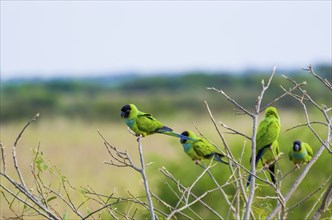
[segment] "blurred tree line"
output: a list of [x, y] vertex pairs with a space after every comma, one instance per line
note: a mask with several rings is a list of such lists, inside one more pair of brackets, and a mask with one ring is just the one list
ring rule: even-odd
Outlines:
[[[95, 77], [78, 79], [68, 78], [58, 78], [47, 80], [34, 79], [24, 80], [12, 80], [1, 83], [1, 108], [0, 115], [2, 123], [29, 118], [38, 112], [49, 117], [67, 117], [88, 120], [118, 120], [120, 107], [128, 103], [134, 103], [143, 109], [155, 114], [164, 115], [174, 112], [182, 112], [195, 114], [207, 111], [203, 100], [208, 101], [209, 105], [216, 111], [229, 111], [229, 105], [225, 106], [225, 98], [213, 91], [207, 90], [207, 86], [223, 90], [247, 108], [254, 106], [252, 102], [260, 92], [262, 79], [267, 80], [272, 70], [270, 71], [246, 71], [242, 73], [220, 72], [211, 73], [205, 72], [190, 72], [178, 75], [164, 74], [150, 76], [130, 75], [103, 77]], [[277, 69], [277, 74], [272, 82], [269, 92], [264, 100], [271, 100], [284, 93], [279, 86], [291, 84], [282, 75], [297, 80], [296, 82], [307, 81], [306, 87], [310, 90], [313, 97], [319, 103], [331, 104], [331, 98], [329, 94], [325, 93], [321, 83], [304, 70], [292, 70], [282, 71]], [[316, 73], [332, 82], [332, 65], [319, 65], [314, 68]], [[295, 106], [294, 99], [287, 97], [277, 103], [277, 107], [291, 108]]]

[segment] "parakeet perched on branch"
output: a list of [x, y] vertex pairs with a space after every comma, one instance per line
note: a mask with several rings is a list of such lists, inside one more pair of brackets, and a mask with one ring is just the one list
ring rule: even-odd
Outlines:
[[174, 137], [183, 138], [188, 138], [176, 133], [174, 133], [172, 129], [166, 126], [165, 126], [151, 115], [152, 114], [142, 112], [138, 110], [136, 106], [133, 104], [126, 104], [128, 105], [124, 105], [121, 109], [121, 117], [124, 118], [127, 125], [136, 135], [136, 136], [140, 136], [145, 137], [145, 136], [153, 134], [158, 133], [169, 135]]
[[298, 167], [302, 164], [307, 163], [310, 161], [313, 155], [313, 151], [309, 144], [299, 141], [294, 141], [292, 149], [289, 152], [289, 159], [294, 162], [294, 164]]
[[[256, 156], [255, 165], [257, 166], [258, 161], [261, 160], [264, 166], [268, 167], [270, 171], [270, 174], [272, 182], [275, 183], [275, 164], [268, 165], [274, 161], [279, 153], [279, 145], [277, 140], [279, 136], [280, 130], [280, 119], [276, 108], [272, 107], [268, 107], [265, 111], [265, 117], [260, 123], [257, 131], [256, 140]], [[247, 183], [247, 187], [250, 184], [252, 176], [250, 174]]]
[[212, 145], [209, 141], [204, 138], [196, 137], [194, 133], [193, 132], [188, 130], [181, 133], [182, 136], [185, 136], [190, 138], [192, 140], [189, 140], [181, 138], [180, 141], [186, 154], [193, 160], [197, 163], [201, 160], [204, 159], [209, 159], [213, 158], [217, 161], [225, 164], [229, 163], [223, 160], [224, 155], [217, 150], [215, 146]]

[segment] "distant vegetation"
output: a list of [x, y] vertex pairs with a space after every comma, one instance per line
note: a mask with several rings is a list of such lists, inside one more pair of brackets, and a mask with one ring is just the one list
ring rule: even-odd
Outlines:
[[[71, 78], [44, 80], [12, 80], [1, 83], [1, 110], [0, 114], [2, 122], [7, 122], [30, 118], [38, 112], [49, 117], [75, 117], [87, 120], [113, 120], [119, 118], [119, 108], [126, 103], [135, 103], [152, 113], [156, 111], [160, 115], [170, 112], [200, 113], [206, 110], [203, 101], [206, 100], [216, 110], [226, 110], [224, 106], [225, 100], [219, 93], [205, 89], [209, 87], [221, 88], [230, 94], [245, 107], [255, 106], [252, 102], [261, 89], [261, 79], [267, 79], [273, 68], [269, 71], [248, 71], [241, 73], [217, 72], [213, 73], [203, 72], [191, 72], [175, 75], [167, 75], [148, 76], [130, 75], [76, 79]], [[290, 84], [282, 75], [301, 81], [307, 81], [307, 86], [313, 97], [320, 103], [331, 103], [331, 97], [321, 89], [321, 83], [304, 70], [296, 70], [282, 71], [278, 70], [270, 88], [270, 92], [265, 100], [272, 100], [283, 92], [279, 86]], [[331, 80], [332, 74], [332, 66], [328, 65], [315, 66], [315, 71], [322, 77]], [[286, 98], [277, 103], [278, 107], [292, 108], [295, 104], [292, 98]]]

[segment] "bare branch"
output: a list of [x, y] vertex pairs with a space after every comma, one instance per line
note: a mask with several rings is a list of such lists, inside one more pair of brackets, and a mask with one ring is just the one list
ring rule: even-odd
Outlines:
[[[20, 183], [17, 182], [9, 176], [4, 172], [1, 172], [0, 175], [4, 177], [9, 181], [11, 185], [15, 186], [17, 189], [27, 197], [28, 201], [26, 201], [22, 199], [17, 195], [16, 195], [8, 190], [5, 186], [1, 184], [0, 186], [4, 189], [16, 199], [17, 199], [24, 204], [31, 208], [39, 214], [43, 216], [47, 215], [48, 218], [54, 219], [58, 219], [58, 218], [52, 211], [48, 209], [47, 205], [43, 204], [43, 202], [39, 200], [39, 198], [34, 196], [30, 191], [26, 185], [18, 164], [18, 162], [16, 154], [16, 148], [18, 143], [26, 128], [34, 121], [39, 117], [39, 113], [33, 117], [33, 119], [28, 122], [21, 131], [15, 141], [13, 145], [12, 152], [14, 167], [19, 178], [20, 182]], [[5, 166], [4, 150], [2, 146], [1, 145], [2, 157], [2, 161]], [[31, 202], [37, 206], [38, 208], [42, 210], [43, 211], [40, 211], [31, 204], [28, 202]]]
[[[195, 195], [195, 199], [191, 202], [189, 202], [189, 196], [192, 196], [192, 189], [199, 180], [203, 177], [206, 172], [209, 172], [210, 167], [211, 169], [211, 163], [209, 166], [205, 167], [203, 171], [188, 188], [182, 188], [184, 189], [182, 193], [182, 195], [176, 207], [174, 207], [172, 212], [167, 216], [167, 219], [169, 219], [174, 215], [179, 212], [184, 211], [182, 210], [188, 209], [194, 204], [198, 202], [201, 202], [202, 198], [206, 196], [208, 194], [216, 190], [212, 189], [214, 190], [208, 190], [200, 196], [196, 197]], [[165, 169], [160, 171], [167, 175], [166, 176], [170, 177], [174, 182], [174, 180], [177, 182], [173, 176]], [[179, 207], [180, 204], [183, 200], [184, 198], [184, 205], [181, 207]]]
[[313, 68], [310, 64], [307, 68], [308, 69], [304, 69], [304, 70], [309, 72], [315, 77], [319, 80], [331, 91], [332, 91], [332, 86], [330, 82], [326, 79], [321, 78], [320, 76], [315, 73]]
[[252, 139], [248, 136], [228, 126], [222, 122], [220, 120], [219, 124], [220, 122], [220, 125], [226, 129], [231, 131], [230, 134], [233, 134], [242, 136], [249, 140], [250, 140]]
[[[165, 167], [164, 167], [160, 169], [161, 173], [163, 174], [175, 183], [178, 187], [179, 191], [183, 193], [186, 192], [187, 188], [181, 184], [180, 183]], [[217, 212], [212, 208], [205, 203], [205, 202], [201, 200], [197, 201], [210, 211], [217, 217], [220, 219], [223, 219], [218, 212]], [[199, 197], [196, 195], [192, 192], [190, 192], [191, 196], [195, 199], [196, 199]], [[173, 192], [178, 198], [180, 201], [180, 197], [174, 192]], [[170, 207], [168, 208], [174, 209], [174, 207]], [[212, 190], [214, 191], [218, 190], [216, 189]], [[172, 190], [171, 186], [170, 189]]]
[[206, 89], [211, 90], [212, 90], [222, 94], [222, 95], [226, 97], [226, 99], [230, 101], [232, 103], [243, 112], [251, 117], [253, 117], [253, 114], [251, 113], [239, 104], [233, 99], [230, 97], [222, 90], [221, 89], [219, 90], [213, 87], [209, 87]]
[[154, 220], [155, 218], [155, 216], [154, 209], [150, 192], [150, 187], [149, 189], [148, 180], [145, 171], [145, 165], [144, 160], [142, 147], [141, 140], [141, 136], [139, 136], [138, 140], [137, 138], [138, 144], [138, 148], [140, 160], [141, 166], [140, 174], [141, 173], [143, 179], [144, 185], [145, 190], [149, 205], [150, 213], [151, 220]]
[[253, 116], [253, 134], [251, 139], [252, 145], [251, 166], [251, 172], [253, 175], [253, 179], [252, 177], [251, 182], [248, 200], [246, 207], [244, 218], [244, 219], [248, 220], [251, 212], [251, 207], [253, 202], [255, 191], [255, 180], [256, 168], [255, 164], [256, 158], [256, 138], [258, 126], [258, 115], [260, 111], [261, 105], [262, 100], [265, 92], [269, 87], [275, 73], [276, 69], [276, 67], [274, 67], [271, 75], [266, 86], [263, 79], [262, 84], [262, 89], [260, 94], [257, 99], [257, 101], [255, 107], [255, 113]]
[[[289, 94], [287, 93], [283, 93], [283, 94], [275, 99], [271, 102], [266, 105], [260, 109], [260, 112], [262, 112], [268, 107], [275, 103], [283, 98]], [[303, 83], [297, 84], [292, 88], [288, 90], [290, 91], [288, 91], [289, 93], [295, 90], [301, 86], [304, 85], [306, 85], [306, 82], [301, 82]], [[281, 88], [283, 88], [282, 85]]]
[[[6, 179], [22, 193], [28, 198], [28, 200], [35, 204], [36, 206], [40, 208], [43, 212], [42, 212], [35, 208], [33, 208], [37, 213], [44, 216], [47, 214], [48, 218], [54, 219], [58, 219], [58, 217], [54, 214], [44, 205], [36, 198], [31, 194], [29, 190], [20, 184], [16, 182], [11, 178], [9, 176], [2, 173], [0, 173], [0, 176], [2, 176]], [[0, 183], [0, 186], [6, 191], [12, 195], [12, 196], [31, 208], [33, 207], [33, 205], [20, 198], [16, 195], [10, 192], [5, 186]]]
[[1, 142], [0, 144], [1, 154], [1, 159], [2, 167], [3, 167], [1, 171], [0, 169], [0, 172], [6, 174], [6, 159], [5, 148], [2, 144]]
[[323, 213], [324, 215], [324, 213], [331, 203], [332, 199], [332, 182], [330, 182], [330, 183], [324, 194], [321, 204], [321, 205], [318, 209], [314, 215], [312, 219], [315, 220], [321, 219], [320, 218]]
[[[299, 97], [298, 97], [294, 94], [284, 89], [285, 92], [292, 96], [299, 101], [303, 103], [304, 98], [307, 98], [318, 110], [322, 112], [327, 122], [328, 120], [329, 122], [329, 115], [328, 117], [327, 113], [329, 110], [330, 109], [325, 109], [318, 105], [307, 93], [307, 92], [300, 87], [298, 87], [298, 90], [302, 92], [303, 96]], [[295, 85], [298, 85], [298, 83], [294, 80], [287, 77], [283, 75], [283, 77]]]
[[[34, 211], [40, 215], [46, 217], [44, 218], [48, 218], [51, 216], [47, 213], [43, 213], [45, 212], [39, 210], [36, 208], [31, 204], [20, 197], [12, 192], [6, 187], [0, 183], [0, 187], [2, 188], [8, 193], [16, 199], [20, 201], [23, 204], [34, 210]], [[50, 218], [53, 219], [58, 219], [55, 215], [54, 218]], [[1, 173], [0, 175], [2, 175]]]
[[323, 189], [326, 184], [330, 181], [332, 177], [330, 175], [319, 187], [310, 193], [306, 196], [300, 201], [289, 208], [287, 209], [287, 213], [288, 212], [297, 207], [307, 200], [316, 193], [320, 190]]
[[118, 201], [116, 201], [116, 202], [108, 204], [107, 204], [103, 206], [98, 209], [95, 210], [91, 212], [87, 215], [82, 218], [83, 219], [87, 219], [96, 213], [102, 211], [102, 210], [111, 206], [118, 203]]
[[19, 134], [15, 141], [13, 145], [12, 152], [13, 160], [15, 169], [17, 173], [21, 183], [23, 186], [24, 187], [26, 188], [24, 180], [18, 165], [18, 163], [16, 155], [16, 150], [17, 144], [25, 130], [29, 125], [39, 117], [39, 113], [37, 113], [24, 127]]
[[[209, 170], [207, 170], [208, 173], [210, 177], [216, 185], [221, 193], [225, 200], [229, 206], [230, 210], [232, 210], [232, 211], [234, 215], [234, 216], [238, 216], [239, 212], [238, 214], [235, 208], [229, 200], [227, 195], [220, 185], [219, 185], [217, 181]], [[206, 165], [204, 164], [203, 168], [206, 168], [207, 169]], [[212, 159], [211, 162], [213, 161]]]
[[[225, 156], [227, 156], [229, 160], [230, 159], [233, 163], [236, 163], [236, 161], [224, 137], [218, 127], [215, 119], [214, 118], [212, 113], [207, 102], [205, 101], [206, 106], [210, 116], [210, 118], [215, 127], [215, 128], [221, 139], [223, 143], [225, 149], [227, 153]], [[232, 166], [230, 166], [230, 169], [232, 169]]]
[[317, 121], [310, 121], [312, 122], [297, 125], [292, 127], [285, 130], [285, 132], [287, 132], [296, 128], [307, 126], [309, 126], [309, 124], [320, 124], [326, 126], [328, 126], [328, 124], [323, 122]]
[[[106, 139], [101, 133], [98, 129], [97, 131], [100, 136], [101, 136], [104, 141], [104, 144], [107, 150], [111, 157], [111, 161], [109, 162], [104, 162], [107, 164], [118, 167], [130, 167], [140, 173], [141, 171], [141, 169], [136, 166], [133, 162], [129, 154], [126, 152], [121, 151], [116, 147], [110, 144]], [[115, 160], [116, 162], [116, 163], [112, 161]]]

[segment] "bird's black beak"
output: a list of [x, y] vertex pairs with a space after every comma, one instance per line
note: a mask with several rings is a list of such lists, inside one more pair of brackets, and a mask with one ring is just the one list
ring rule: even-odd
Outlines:
[[121, 110], [120, 116], [121, 114], [121, 118], [125, 118], [126, 113], [122, 111]]
[[180, 143], [183, 144], [184, 144], [188, 141], [185, 139], [180, 139]]
[[293, 146], [293, 150], [296, 152], [300, 151], [301, 149], [301, 143], [299, 141], [295, 141]]

